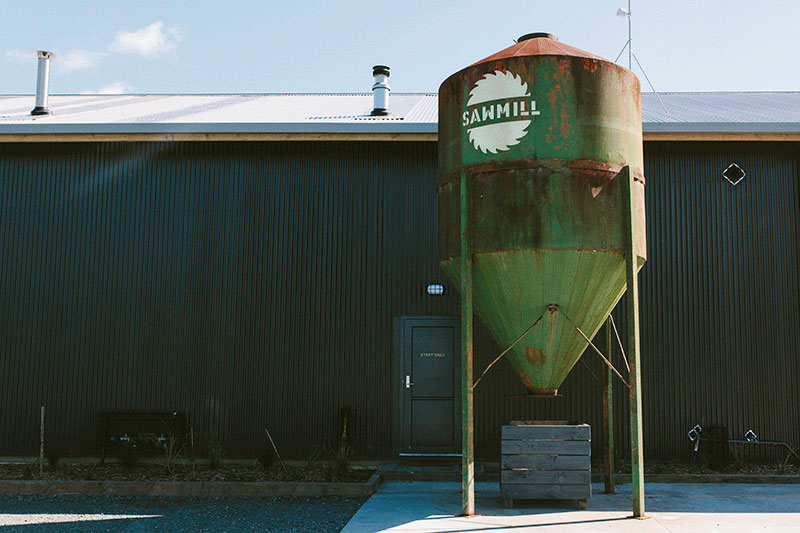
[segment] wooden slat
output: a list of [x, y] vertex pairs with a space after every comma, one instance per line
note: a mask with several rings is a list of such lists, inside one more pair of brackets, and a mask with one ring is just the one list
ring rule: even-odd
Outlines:
[[590, 441], [545, 441], [523, 440], [504, 440], [501, 444], [501, 453], [505, 455], [514, 454], [541, 454], [564, 455], [590, 455]]
[[566, 420], [511, 420], [508, 425], [567, 425], [570, 423]]
[[524, 468], [543, 470], [589, 470], [591, 466], [591, 459], [589, 455], [501, 455], [501, 467], [505, 469]]
[[501, 475], [501, 484], [521, 484], [544, 485], [554, 484], [558, 485], [563, 484], [569, 485], [574, 484], [589, 484], [591, 481], [591, 474], [588, 469], [579, 471], [575, 470], [554, 471], [552, 470], [502, 470]]
[[587, 484], [577, 485], [523, 485], [503, 484], [501, 487], [501, 498], [539, 499], [587, 499], [591, 497], [591, 485]]
[[589, 425], [547, 426], [532, 425], [528, 426], [516, 426], [502, 425], [502, 439], [551, 439], [574, 440], [591, 440], [591, 430]]

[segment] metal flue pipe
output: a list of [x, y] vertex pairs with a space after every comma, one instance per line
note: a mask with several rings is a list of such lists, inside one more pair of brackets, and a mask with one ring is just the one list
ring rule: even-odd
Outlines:
[[373, 96], [373, 109], [371, 113], [372, 116], [385, 116], [390, 114], [389, 109], [389, 101], [390, 87], [388, 81], [390, 73], [390, 67], [383, 65], [377, 65], [373, 67], [374, 85], [372, 86]]
[[49, 79], [50, 59], [56, 57], [52, 52], [39, 50], [35, 52], [38, 58], [37, 82], [35, 100], [35, 105], [30, 114], [33, 115], [48, 115], [52, 113], [48, 108], [49, 86]]

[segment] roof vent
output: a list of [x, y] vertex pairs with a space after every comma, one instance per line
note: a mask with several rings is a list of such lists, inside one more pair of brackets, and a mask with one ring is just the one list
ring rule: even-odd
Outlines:
[[526, 40], [538, 38], [542, 38], [554, 40], [558, 40], [554, 35], [549, 33], [543, 32], [536, 32], [532, 33], [526, 34], [520, 37], [516, 42], [521, 42]]
[[49, 115], [51, 113], [47, 106], [49, 94], [49, 75], [50, 59], [55, 57], [55, 53], [40, 50], [35, 52], [38, 58], [37, 85], [35, 99], [35, 106], [30, 114], [33, 115]]
[[373, 74], [375, 82], [372, 87], [373, 95], [373, 109], [370, 116], [386, 116], [390, 114], [389, 109], [389, 99], [390, 87], [388, 83], [388, 79], [390, 74], [390, 67], [382, 65], [377, 65], [373, 67]]

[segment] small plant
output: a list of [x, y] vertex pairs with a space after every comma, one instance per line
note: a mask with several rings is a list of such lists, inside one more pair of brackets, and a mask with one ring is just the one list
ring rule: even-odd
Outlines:
[[326, 481], [332, 482], [343, 481], [350, 471], [350, 460], [352, 456], [352, 449], [347, 444], [343, 444], [338, 446], [332, 459], [326, 462], [324, 469]]
[[125, 443], [120, 446], [118, 454], [119, 462], [124, 470], [131, 471], [137, 467], [139, 462], [139, 452], [135, 443]]
[[731, 452], [733, 461], [733, 467], [737, 472], [743, 468], [745, 462], [744, 457], [744, 451], [743, 446], [739, 445], [731, 445]]
[[183, 447], [183, 440], [174, 435], [171, 431], [169, 431], [166, 438], [163, 442], [162, 446], [163, 446], [161, 459], [162, 465], [168, 474], [172, 475], [177, 458], [178, 458]]
[[307, 456], [306, 460], [306, 464], [305, 468], [307, 472], [309, 472], [315, 469], [320, 458], [320, 450], [316, 446], [311, 448]]
[[30, 465], [25, 465], [22, 472], [21, 477], [22, 480], [31, 480], [33, 477], [33, 467]]
[[45, 451], [44, 455], [48, 463], [49, 467], [51, 471], [57, 470], [59, 461], [61, 456], [57, 448], [51, 447]]
[[265, 470], [269, 470], [274, 464], [277, 458], [271, 446], [266, 445], [258, 449], [257, 455], [257, 459], [264, 471]]
[[222, 444], [220, 440], [215, 439], [211, 439], [208, 444], [207, 457], [208, 466], [213, 469], [218, 469], [220, 466], [222, 458], [224, 454], [224, 449]]
[[792, 458], [791, 454], [787, 454], [786, 458], [781, 462], [778, 463], [777, 468], [777, 474], [779, 475], [783, 475], [787, 473], [787, 468]]

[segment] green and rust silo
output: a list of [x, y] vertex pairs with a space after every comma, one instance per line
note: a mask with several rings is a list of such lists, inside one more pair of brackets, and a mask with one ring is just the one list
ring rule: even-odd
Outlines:
[[531, 394], [554, 395], [589, 343], [576, 328], [592, 338], [626, 290], [626, 240], [632, 232], [638, 270], [646, 258], [640, 83], [631, 71], [612, 62], [559, 42], [551, 34], [535, 33], [521, 37], [517, 43], [454, 74], [445, 80], [439, 89], [439, 259], [444, 271], [457, 287], [461, 285], [461, 182], [468, 179], [472, 258], [472, 285], [475, 314], [482, 319], [502, 348], [511, 345], [543, 314], [543, 319], [512, 348], [506, 356]]

